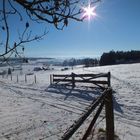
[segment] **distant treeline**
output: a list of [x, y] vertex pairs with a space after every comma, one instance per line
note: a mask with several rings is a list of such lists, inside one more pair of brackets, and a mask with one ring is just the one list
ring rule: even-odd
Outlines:
[[80, 65], [84, 65], [85, 67], [96, 66], [99, 64], [99, 60], [97, 59], [87, 58], [81, 59], [77, 59], [74, 58], [70, 59], [64, 60], [62, 65], [65, 66], [71, 66]]
[[0, 58], [0, 68], [1, 66], [5, 66], [9, 65], [10, 66], [11, 65], [12, 66], [25, 63], [28, 63], [28, 58], [11, 58], [7, 59], [3, 58]]
[[103, 53], [100, 59], [100, 64], [101, 66], [106, 65], [111, 65], [118, 64], [129, 63], [140, 62], [140, 51], [137, 51], [133, 50], [131, 51], [125, 51], [127, 52], [121, 51], [111, 51], [107, 53]]

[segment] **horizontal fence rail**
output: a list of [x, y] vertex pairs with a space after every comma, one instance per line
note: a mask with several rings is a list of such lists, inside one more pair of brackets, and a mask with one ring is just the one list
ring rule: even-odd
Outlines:
[[[50, 75], [50, 81], [51, 85], [53, 82], [53, 84], [64, 83], [71, 83], [73, 88], [74, 87], [76, 86], [76, 83], [90, 83], [100, 87], [102, 87], [106, 85], [106, 86], [110, 86], [110, 72], [106, 73], [94, 74], [74, 74], [76, 73], [67, 74], [61, 75], [63, 74], [58, 75], [56, 74]], [[97, 80], [100, 78], [107, 78], [104, 80]]]
[[[79, 80], [81, 79], [77, 80], [75, 79], [76, 84], [77, 82], [82, 83], [91, 83], [95, 84], [93, 83], [97, 84], [95, 83], [100, 84], [108, 84], [108, 81], [98, 81], [100, 80], [96, 81], [98, 80], [94, 81], [84, 80]], [[58, 79], [54, 79], [55, 82], [61, 81], [62, 82], [71, 82], [73, 80], [69, 79], [60, 79], [62, 80]]]
[[[90, 77], [95, 78], [104, 77], [108, 77], [108, 73], [92, 74], [79, 74], [71, 73], [75, 75], [75, 77]], [[63, 74], [56, 75], [58, 74], [53, 74], [54, 77], [69, 77], [70, 75], [71, 74], [67, 74], [61, 75]]]

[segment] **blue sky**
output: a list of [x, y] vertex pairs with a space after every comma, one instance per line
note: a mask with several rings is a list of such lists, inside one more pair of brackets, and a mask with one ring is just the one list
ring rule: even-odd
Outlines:
[[[70, 21], [69, 26], [62, 31], [57, 30], [52, 26], [46, 24], [47, 29], [49, 32], [45, 38], [39, 42], [33, 42], [25, 45], [26, 49], [25, 50], [25, 55], [29, 57], [98, 57], [104, 52], [112, 50], [140, 50], [140, 0], [102, 0], [97, 9], [96, 10], [98, 17], [95, 19], [89, 22], [86, 20], [83, 22], [76, 22]], [[40, 24], [39, 27], [34, 25], [33, 26], [35, 32], [40, 33], [44, 30], [44, 26]]]

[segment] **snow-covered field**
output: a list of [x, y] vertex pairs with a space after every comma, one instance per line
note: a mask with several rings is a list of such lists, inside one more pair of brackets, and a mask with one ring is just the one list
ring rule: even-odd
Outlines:
[[[101, 67], [83, 68], [79, 67], [72, 69], [74, 70], [60, 71], [60, 67], [54, 67], [54, 70], [50, 70], [34, 72], [33, 69], [36, 66], [32, 65], [23, 65], [23, 72], [19, 71], [13, 73], [12, 82], [10, 77], [4, 77], [0, 76], [0, 140], [41, 140], [45, 139], [50, 140], [56, 140], [60, 139], [63, 134], [73, 123], [85, 110], [95, 97], [99, 96], [99, 91], [93, 91], [91, 88], [77, 87], [73, 90], [70, 88], [56, 87], [50, 86], [50, 74], [55, 73], [59, 74], [62, 73], [69, 73], [73, 72], [78, 73], [90, 73], [111, 72], [111, 83], [114, 93], [114, 100], [115, 122], [115, 133], [119, 136], [121, 140], [140, 140], [140, 74], [140, 63], [136, 64], [122, 65], [107, 66]], [[78, 133], [76, 133], [72, 139], [79, 139], [79, 136], [83, 131], [85, 127], [89, 123], [85, 123]], [[25, 73], [31, 74], [27, 76], [27, 84], [25, 81]], [[35, 84], [34, 75], [36, 75], [36, 82]], [[17, 73], [18, 75], [18, 84], [17, 81]]]

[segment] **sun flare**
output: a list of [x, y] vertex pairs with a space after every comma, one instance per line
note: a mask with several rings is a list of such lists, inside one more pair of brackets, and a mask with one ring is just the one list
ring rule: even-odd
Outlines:
[[92, 17], [96, 17], [97, 16], [96, 11], [96, 6], [92, 7], [91, 6], [89, 3], [88, 7], [83, 8], [84, 12], [83, 16], [84, 18], [88, 18], [89, 21], [91, 18]]

